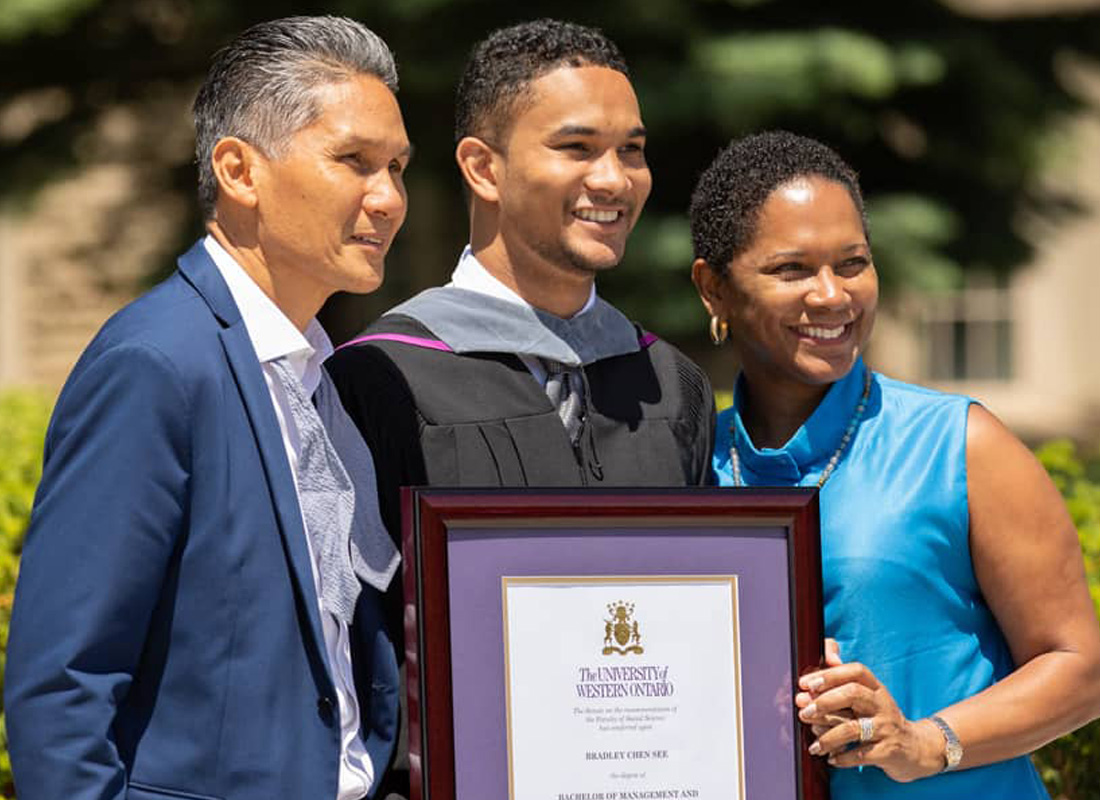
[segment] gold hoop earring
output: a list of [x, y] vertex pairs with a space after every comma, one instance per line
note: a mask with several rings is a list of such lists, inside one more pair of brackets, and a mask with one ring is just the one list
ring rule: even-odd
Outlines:
[[720, 346], [728, 339], [728, 324], [725, 319], [721, 319], [716, 315], [712, 315], [710, 322], [710, 336], [712, 341], [715, 346]]

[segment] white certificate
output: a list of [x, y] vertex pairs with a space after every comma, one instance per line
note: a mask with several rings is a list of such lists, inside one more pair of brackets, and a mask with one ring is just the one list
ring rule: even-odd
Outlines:
[[741, 724], [741, 688], [736, 575], [715, 576], [502, 577], [510, 800], [740, 800], [745, 797]]

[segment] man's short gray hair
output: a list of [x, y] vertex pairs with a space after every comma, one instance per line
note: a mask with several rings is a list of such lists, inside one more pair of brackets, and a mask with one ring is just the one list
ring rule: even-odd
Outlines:
[[276, 158], [292, 135], [316, 120], [320, 114], [316, 96], [317, 87], [351, 79], [357, 75], [374, 75], [395, 93], [399, 84], [393, 55], [383, 40], [363, 25], [348, 18], [332, 16], [300, 16], [267, 21], [252, 26], [215, 54], [209, 71], [193, 105], [198, 171], [198, 194], [201, 209], [206, 219], [213, 219], [218, 187], [211, 160], [216, 141], [229, 136], [240, 138]]

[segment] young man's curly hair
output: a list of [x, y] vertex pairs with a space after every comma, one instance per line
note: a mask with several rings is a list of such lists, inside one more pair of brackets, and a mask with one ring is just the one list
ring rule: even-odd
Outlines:
[[456, 142], [467, 136], [475, 136], [495, 147], [502, 147], [513, 121], [529, 99], [531, 82], [559, 67], [601, 66], [629, 75], [626, 62], [616, 45], [598, 30], [573, 23], [547, 19], [540, 19], [496, 30], [473, 49], [457, 88], [455, 138]]

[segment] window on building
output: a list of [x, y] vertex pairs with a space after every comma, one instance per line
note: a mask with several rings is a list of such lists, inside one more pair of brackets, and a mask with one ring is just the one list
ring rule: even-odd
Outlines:
[[967, 380], [1010, 380], [1013, 376], [1013, 326], [1011, 296], [1004, 283], [989, 275], [969, 279], [965, 289], [947, 294], [926, 296], [920, 299], [918, 315], [926, 377], [936, 381]]

